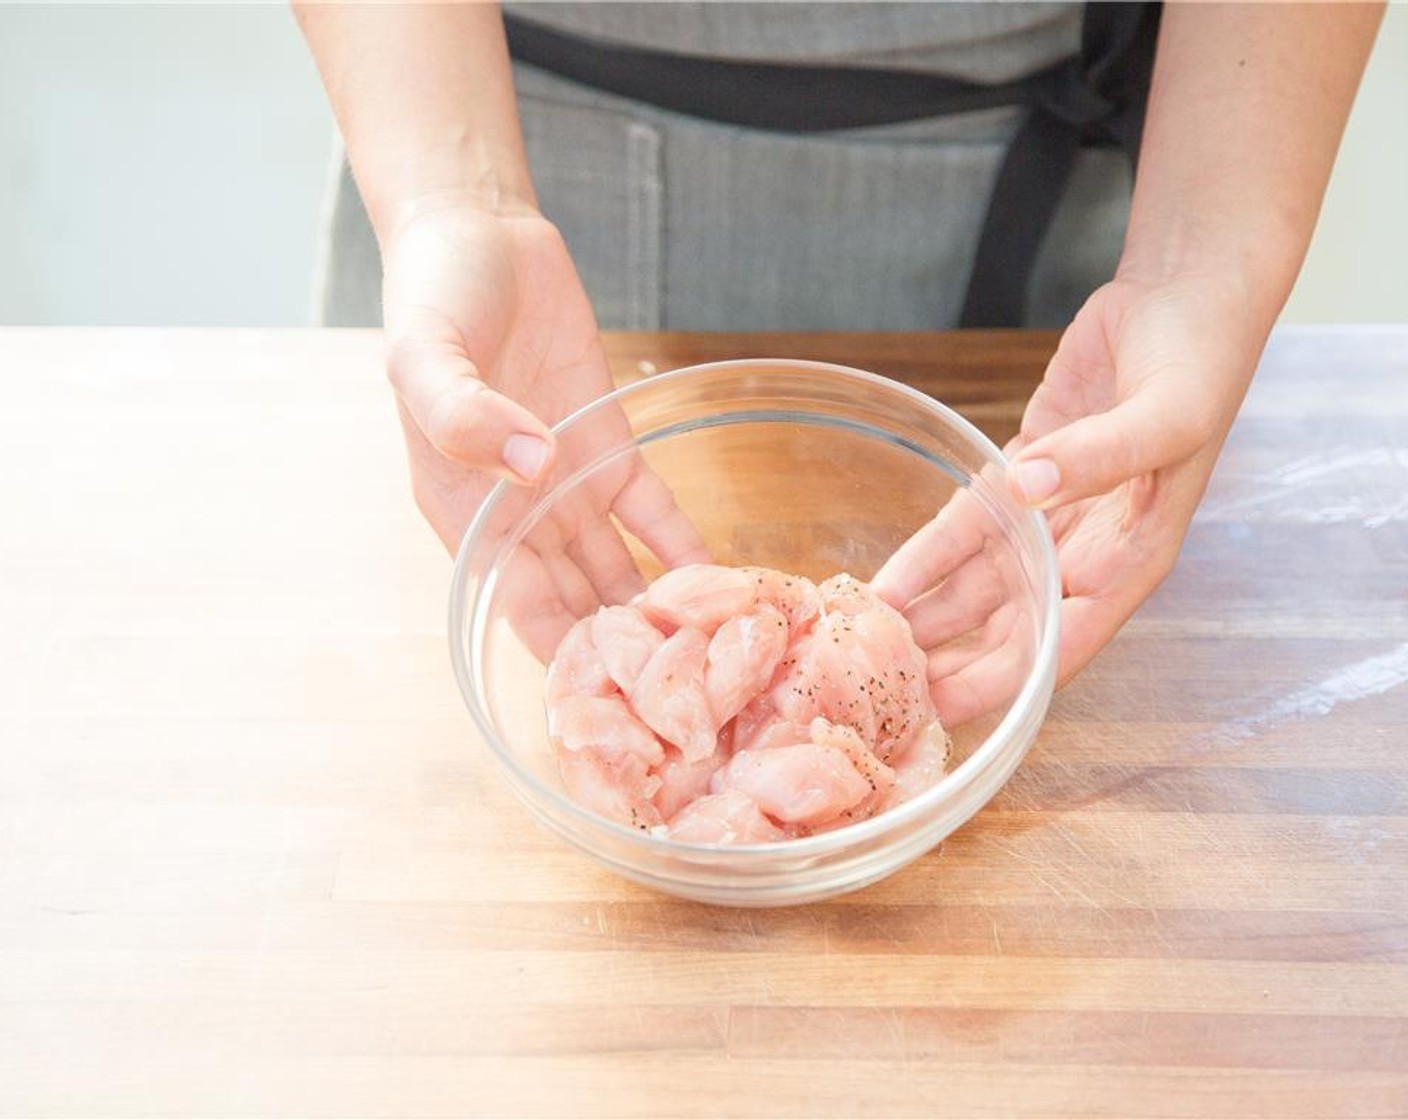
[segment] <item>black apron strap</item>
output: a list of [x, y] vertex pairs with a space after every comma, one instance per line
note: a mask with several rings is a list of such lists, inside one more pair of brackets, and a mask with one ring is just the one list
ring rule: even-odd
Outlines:
[[608, 43], [561, 32], [508, 13], [503, 17], [511, 55], [518, 61], [594, 89], [681, 114], [754, 129], [794, 133], [812, 133], [886, 125], [996, 107], [1027, 105], [1030, 110], [1005, 154], [986, 213], [959, 325], [969, 327], [1021, 325], [1032, 268], [1082, 143], [1120, 144], [1134, 159], [1139, 144], [1159, 16], [1158, 3], [1096, 2], [1085, 5], [1081, 55], [1019, 80], [989, 86], [915, 71], [744, 62], [663, 52]]
[[1028, 285], [1047, 229], [1061, 200], [1077, 154], [1083, 143], [1118, 143], [1135, 163], [1141, 138], [1160, 12], [1159, 4], [1098, 2], [1086, 3], [1079, 71], [1040, 76], [1034, 83], [1035, 101], [1010, 145], [997, 175], [977, 247], [959, 326], [972, 328], [1014, 326], [1024, 322]]
[[[511, 56], [517, 60], [587, 87], [692, 117], [766, 131], [810, 133], [879, 126], [983, 109], [1026, 104], [1030, 99], [1030, 77], [991, 86], [921, 72], [796, 64], [754, 63], [665, 52], [608, 43], [558, 31], [505, 12], [504, 21]], [[1063, 62], [1051, 71], [1069, 66]]]

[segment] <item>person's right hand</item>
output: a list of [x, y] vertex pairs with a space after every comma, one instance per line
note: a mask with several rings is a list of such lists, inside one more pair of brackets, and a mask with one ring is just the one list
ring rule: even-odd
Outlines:
[[[492, 211], [473, 201], [438, 199], [411, 210], [383, 245], [385, 276], [383, 296], [388, 372], [398, 397], [416, 503], [449, 551], [454, 552], [480, 504], [499, 477], [528, 484], [547, 475], [556, 450], [548, 427], [614, 388], [593, 312], [558, 229], [525, 203]], [[536, 531], [528, 542], [540, 572], [521, 565], [522, 594], [533, 596], [530, 643], [540, 652], [598, 602], [620, 602], [644, 584], [610, 517], [614, 516], [667, 566], [704, 558], [702, 543], [667, 489], [637, 454], [594, 476], [582, 499], [563, 508]], [[600, 420], [589, 441], [598, 448], [630, 439], [624, 417], [616, 412]]]

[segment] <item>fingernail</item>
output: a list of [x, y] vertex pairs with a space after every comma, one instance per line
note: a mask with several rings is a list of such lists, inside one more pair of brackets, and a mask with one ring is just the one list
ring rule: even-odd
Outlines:
[[548, 444], [540, 438], [523, 434], [515, 434], [507, 438], [503, 446], [502, 457], [505, 465], [525, 482], [532, 482], [536, 480], [548, 458], [550, 449]]
[[1049, 459], [1035, 459], [1014, 463], [1013, 468], [1014, 479], [1023, 498], [1029, 505], [1036, 505], [1046, 500], [1056, 493], [1060, 485], [1060, 473], [1056, 463]]

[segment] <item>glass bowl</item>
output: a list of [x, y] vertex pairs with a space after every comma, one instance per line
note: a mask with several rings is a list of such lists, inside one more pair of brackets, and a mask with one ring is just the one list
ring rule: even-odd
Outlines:
[[[453, 577], [449, 621], [454, 672], [469, 711], [515, 793], [536, 818], [567, 841], [621, 875], [669, 894], [716, 904], [766, 906], [816, 901], [870, 884], [929, 851], [977, 812], [1012, 775], [1045, 718], [1054, 686], [1060, 592], [1053, 544], [1044, 518], [1016, 502], [1003, 483], [1005, 460], [997, 447], [957, 413], [910, 387], [864, 371], [802, 360], [744, 360], [682, 368], [628, 385], [572, 415], [555, 429], [559, 449], [549, 474], [533, 489], [499, 484], [486, 499], [461, 545]], [[886, 812], [835, 831], [770, 844], [715, 846], [678, 842], [609, 821], [573, 803], [562, 789], [543, 703], [546, 662], [567, 625], [602, 602], [620, 601], [663, 566], [644, 544], [690, 522], [716, 563], [767, 566], [821, 580], [843, 570], [868, 581], [906, 541], [911, 570], [931, 566], [930, 592], [906, 608], [929, 655], [936, 702], [952, 739], [947, 771], [937, 785]]]

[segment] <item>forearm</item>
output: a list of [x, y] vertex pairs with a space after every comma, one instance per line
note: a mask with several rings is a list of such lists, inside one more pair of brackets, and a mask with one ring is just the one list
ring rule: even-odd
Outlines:
[[1165, 7], [1129, 228], [1120, 270], [1122, 276], [1158, 281], [1176, 274], [1216, 276], [1242, 291], [1253, 331], [1264, 339], [1290, 291], [1305, 254], [1346, 119], [1382, 14], [1382, 4], [1224, 4], [1174, 3]]
[[378, 237], [384, 241], [408, 212], [444, 196], [476, 198], [489, 209], [506, 211], [536, 205], [523, 149], [501, 16], [497, 4], [341, 4], [297, 3], [294, 11], [318, 66], [347, 148], [350, 162]]

